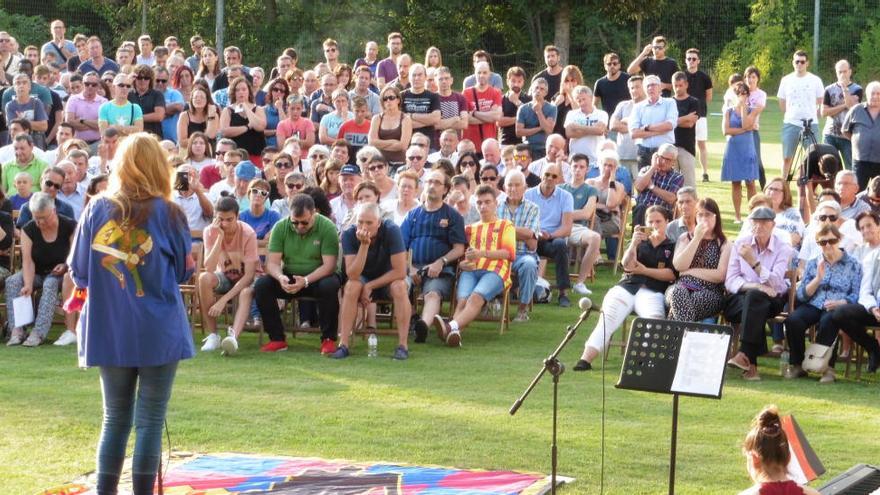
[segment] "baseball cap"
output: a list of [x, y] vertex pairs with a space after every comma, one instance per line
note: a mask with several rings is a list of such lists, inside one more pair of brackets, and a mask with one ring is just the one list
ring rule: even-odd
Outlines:
[[359, 165], [347, 164], [342, 167], [340, 171], [340, 175], [361, 175], [361, 171]]
[[241, 179], [249, 181], [255, 178], [257, 174], [257, 170], [254, 164], [250, 160], [245, 160], [236, 165], [235, 170], [235, 178]]

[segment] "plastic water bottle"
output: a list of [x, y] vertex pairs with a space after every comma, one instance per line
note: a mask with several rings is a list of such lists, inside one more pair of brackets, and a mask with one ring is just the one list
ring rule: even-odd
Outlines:
[[378, 339], [375, 333], [371, 333], [368, 337], [368, 357], [373, 358], [378, 356]]
[[788, 350], [783, 350], [779, 358], [780, 372], [784, 375], [788, 371], [789, 367], [789, 354]]

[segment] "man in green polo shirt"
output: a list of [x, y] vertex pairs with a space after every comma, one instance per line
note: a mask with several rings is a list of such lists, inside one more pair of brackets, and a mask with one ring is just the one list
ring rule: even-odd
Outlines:
[[3, 164], [2, 169], [2, 181], [7, 197], [15, 194], [14, 179], [17, 174], [21, 172], [25, 172], [32, 176], [32, 192], [40, 192], [41, 177], [43, 172], [48, 166], [47, 164], [35, 156], [33, 151], [34, 147], [34, 142], [30, 135], [24, 134], [19, 134], [14, 139], [13, 143], [15, 156], [15, 160]]
[[328, 354], [335, 352], [339, 309], [338, 294], [340, 283], [336, 270], [339, 247], [338, 233], [333, 221], [316, 212], [314, 201], [307, 194], [297, 194], [289, 199], [290, 216], [278, 222], [271, 231], [264, 275], [255, 283], [254, 296], [270, 341], [260, 349], [264, 352], [285, 351], [287, 347], [280, 311], [276, 300], [309, 297], [317, 299], [322, 335], [321, 353]]

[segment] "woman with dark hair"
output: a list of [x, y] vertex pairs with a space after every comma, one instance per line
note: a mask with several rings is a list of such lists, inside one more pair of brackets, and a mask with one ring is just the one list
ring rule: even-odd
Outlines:
[[106, 190], [109, 176], [105, 174], [100, 174], [91, 179], [87, 188], [85, 201], [84, 203], [84, 207], [99, 194]]
[[197, 133], [203, 133], [209, 139], [209, 143], [213, 144], [213, 140], [217, 133], [219, 125], [219, 109], [213, 101], [210, 90], [201, 82], [194, 85], [189, 97], [187, 107], [179, 116], [177, 125], [178, 143], [181, 147], [189, 147], [189, 137]]
[[755, 182], [759, 177], [757, 157], [753, 133], [757, 113], [752, 111], [749, 102], [750, 89], [744, 82], [734, 84], [733, 89], [737, 99], [735, 105], [729, 108], [724, 112], [722, 125], [724, 134], [729, 137], [724, 151], [721, 175], [721, 181], [731, 182], [731, 192], [735, 217], [735, 223], [741, 223], [742, 181], [746, 182], [748, 199], [756, 193]]
[[698, 203], [696, 213], [697, 224], [692, 235], [686, 231], [678, 238], [673, 263], [680, 276], [669, 293], [670, 319], [677, 320], [698, 322], [716, 315], [722, 310], [725, 292], [724, 285], [732, 245], [727, 241], [723, 231], [721, 214], [717, 204], [712, 198], [703, 198]]
[[222, 110], [220, 118], [220, 131], [224, 137], [233, 139], [238, 147], [246, 150], [252, 163], [262, 170], [262, 162], [261, 153], [266, 144], [266, 140], [263, 132], [266, 127], [266, 115], [263, 108], [256, 106], [252, 87], [245, 77], [238, 77], [231, 82], [228, 88], [230, 105]]
[[412, 121], [410, 117], [402, 112], [401, 91], [391, 84], [387, 84], [380, 92], [380, 97], [382, 109], [381, 113], [372, 118], [368, 140], [368, 144], [378, 148], [394, 170], [405, 162], [405, 153], [409, 145], [412, 134]]
[[470, 180], [471, 184], [470, 183], [471, 190], [475, 190], [478, 184], [478, 180], [480, 171], [480, 163], [475, 152], [465, 151], [459, 155], [459, 159], [455, 166], [456, 175], [464, 175]]
[[332, 210], [329, 200], [322, 189], [312, 186], [304, 189], [302, 193], [309, 195], [314, 201], [316, 211], [327, 218], [332, 218]]
[[97, 451], [96, 493], [116, 493], [126, 455], [126, 445], [134, 422], [136, 433], [131, 472], [132, 491], [136, 495], [152, 494], [160, 461], [162, 430], [178, 362], [194, 356], [191, 330], [179, 285], [189, 279], [195, 267], [191, 252], [192, 241], [185, 214], [171, 201], [172, 187], [171, 170], [156, 139], [145, 133], [136, 133], [123, 140], [116, 154], [117, 158], [106, 195], [95, 199], [84, 212], [75, 234], [73, 250], [68, 260], [72, 279], [77, 287], [87, 292], [76, 299], [83, 303], [78, 331], [80, 366], [99, 367], [103, 400], [103, 425]]
[[263, 132], [266, 140], [266, 146], [279, 146], [284, 144], [276, 141], [276, 130], [279, 122], [287, 118], [286, 111], [286, 102], [289, 92], [289, 88], [286, 82], [283, 78], [274, 78], [268, 86], [268, 93], [266, 97], [266, 103], [263, 108], [266, 116], [266, 127]]
[[208, 85], [209, 91], [213, 90], [213, 85], [215, 80], [221, 73], [219, 58], [217, 52], [214, 48], [207, 46], [202, 48], [197, 75], [197, 79], [204, 81]]
[[333, 72], [337, 79], [337, 88], [346, 90], [347, 92], [353, 88], [352, 67], [346, 64], [339, 64]]
[[754, 419], [750, 430], [743, 443], [742, 449], [747, 461], [746, 467], [755, 485], [739, 494], [741, 495], [819, 495], [819, 492], [809, 487], [801, 487], [789, 477], [788, 467], [791, 457], [791, 453], [786, 433], [782, 428], [780, 416], [776, 406], [771, 405], [764, 408]]
[[192, 134], [188, 140], [185, 157], [186, 163], [190, 165], [199, 173], [205, 166], [215, 163], [214, 156], [210, 140], [206, 134], [197, 131]]

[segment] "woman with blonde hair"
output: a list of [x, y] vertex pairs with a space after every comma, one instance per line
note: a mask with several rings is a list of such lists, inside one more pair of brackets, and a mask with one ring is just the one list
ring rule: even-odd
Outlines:
[[573, 65], [568, 65], [562, 69], [560, 91], [552, 101], [557, 107], [557, 116], [553, 132], [567, 138], [564, 126], [567, 113], [572, 110], [579, 108], [574, 95], [575, 88], [584, 84], [583, 74], [577, 66]]
[[319, 186], [324, 192], [328, 200], [331, 200], [339, 196], [342, 192], [338, 183], [338, 179], [343, 163], [334, 159], [328, 159], [324, 161], [322, 168], [323, 172]]
[[442, 59], [442, 55], [439, 49], [435, 46], [432, 46], [427, 49], [425, 57], [425, 62], [424, 64], [426, 68], [438, 68], [443, 66]]
[[136, 435], [131, 472], [132, 491], [135, 495], [152, 494], [160, 459], [162, 429], [178, 362], [194, 356], [191, 332], [179, 285], [189, 279], [194, 269], [190, 235], [185, 215], [171, 200], [172, 173], [157, 140], [147, 133], [135, 133], [123, 140], [117, 152], [118, 159], [105, 193], [93, 199], [85, 210], [75, 235], [73, 250], [68, 260], [72, 279], [79, 290], [77, 300], [83, 303], [79, 328], [79, 366], [99, 367], [104, 406], [102, 431], [97, 452], [97, 493], [116, 493], [126, 453], [126, 444], [134, 421]]

